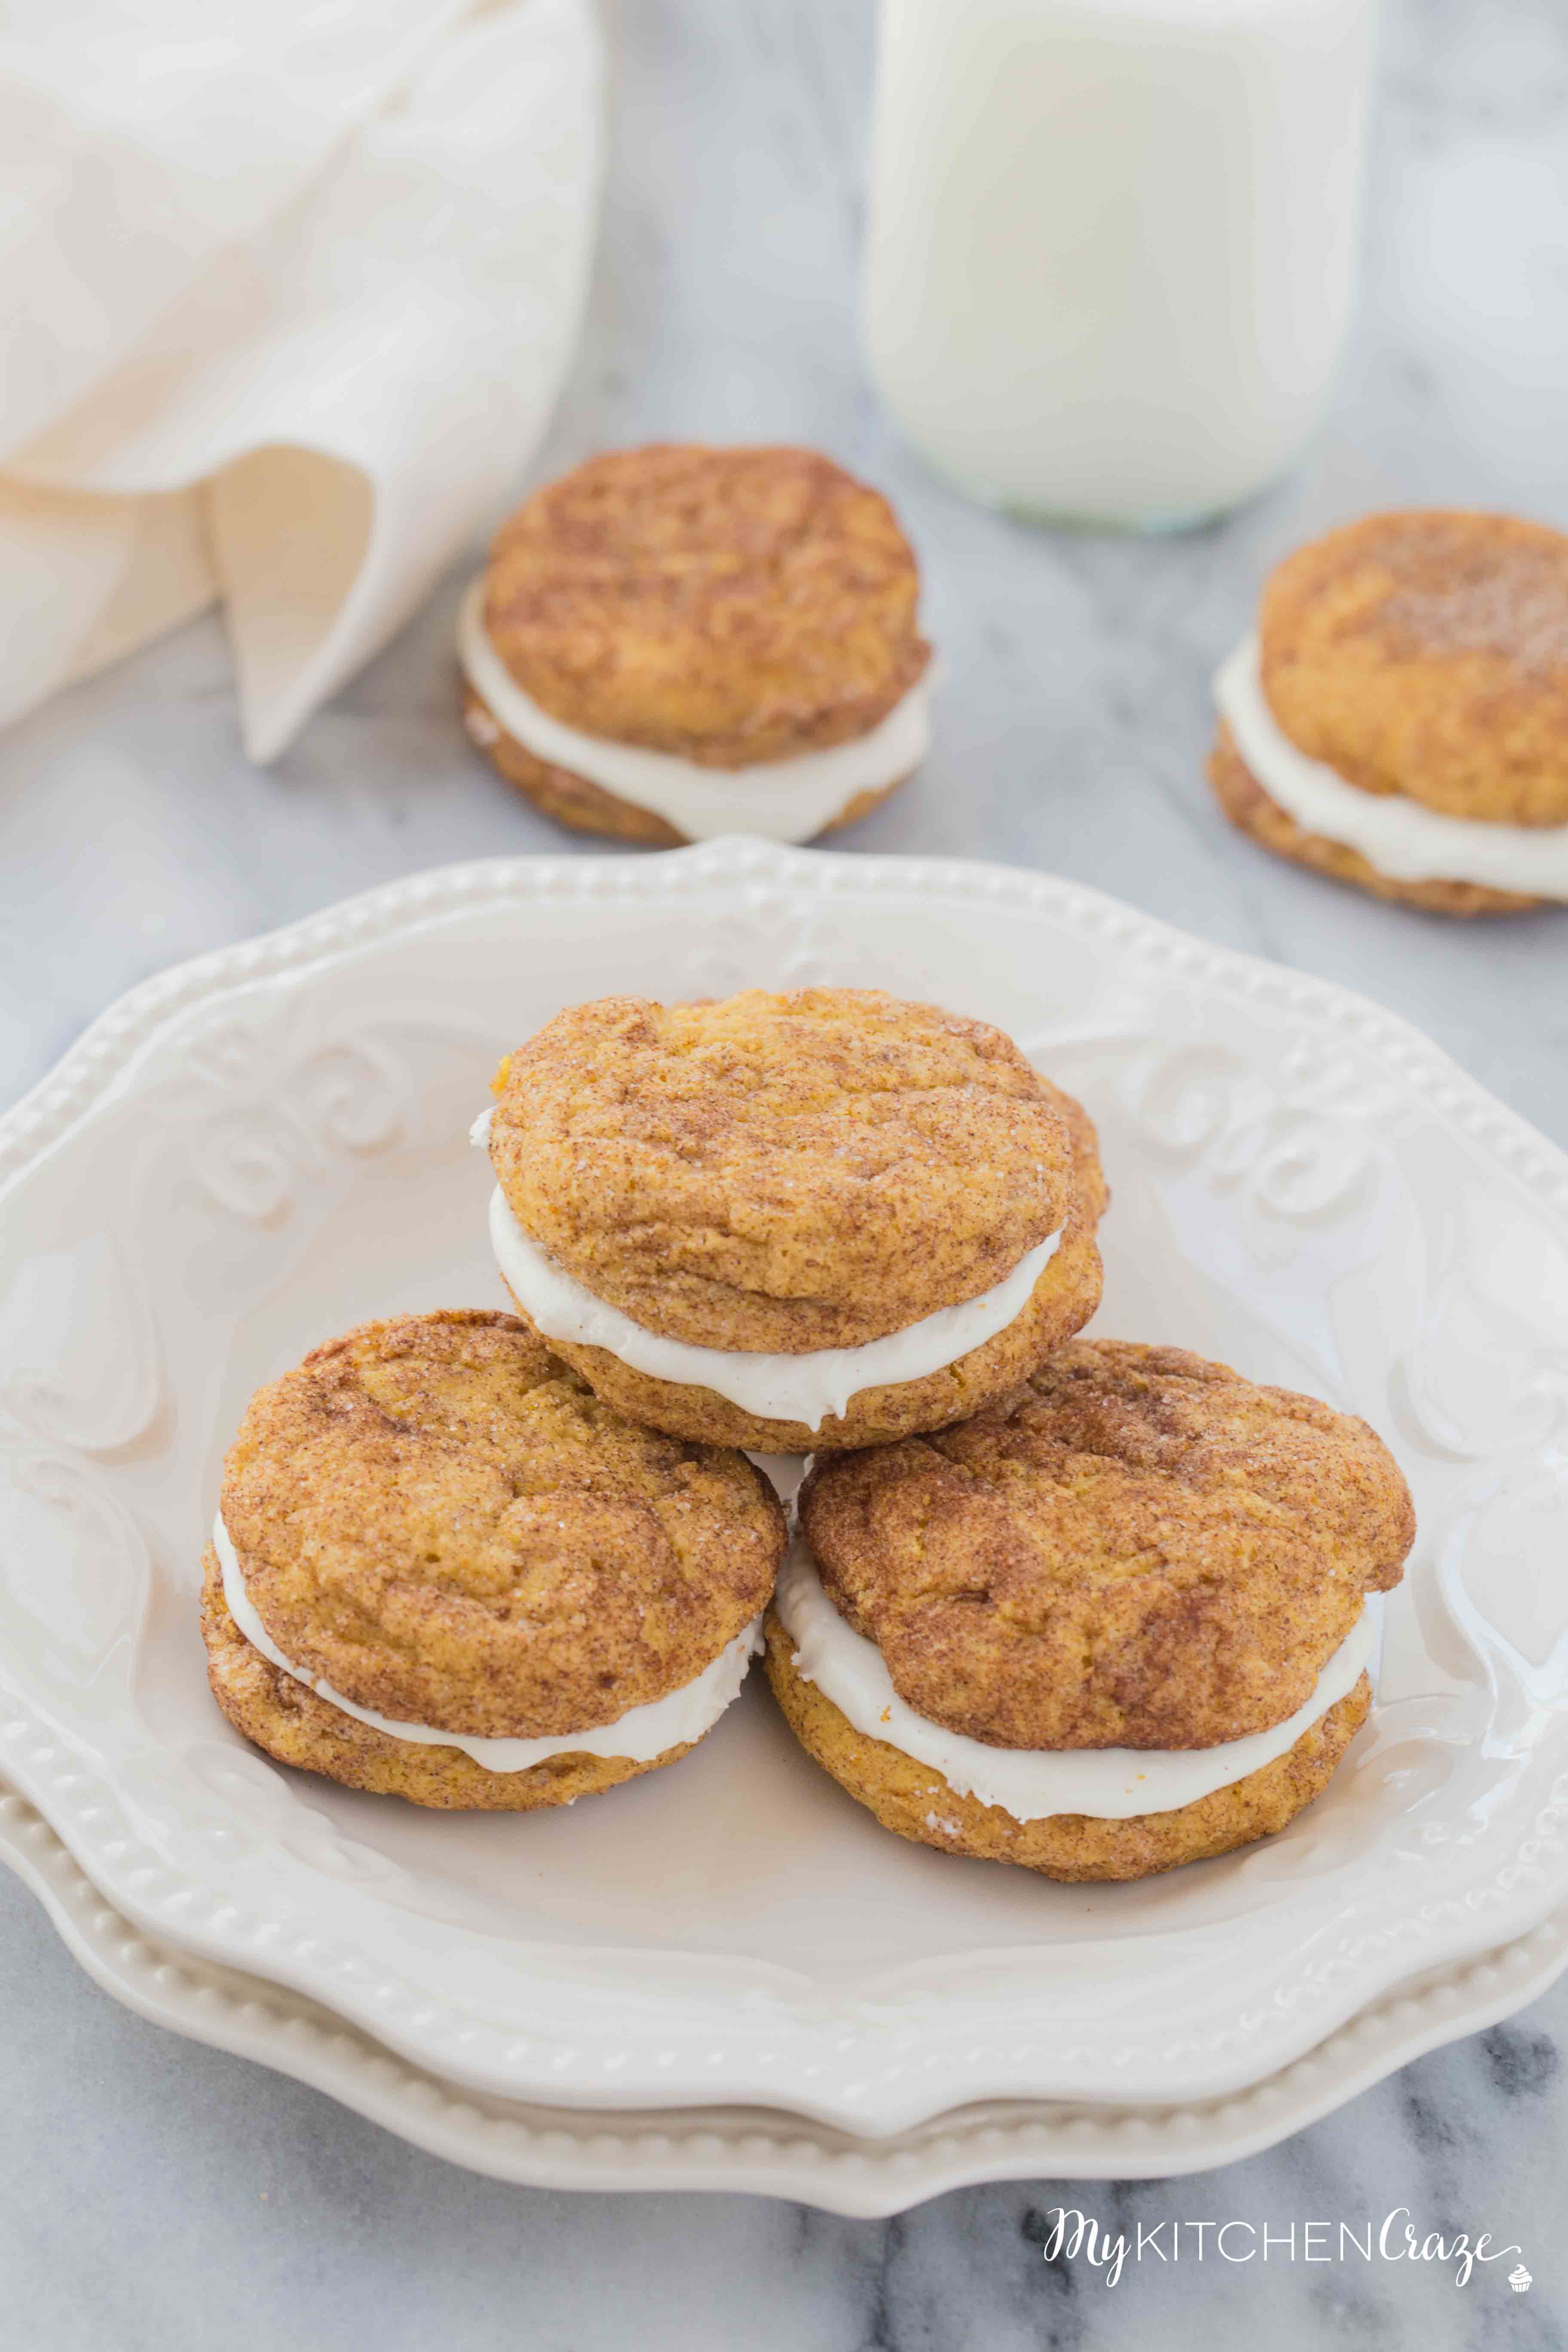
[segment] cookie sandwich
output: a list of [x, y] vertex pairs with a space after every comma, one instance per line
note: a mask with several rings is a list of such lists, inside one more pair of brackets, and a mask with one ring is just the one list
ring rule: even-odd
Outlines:
[[447, 1312], [372, 1323], [328, 1343], [252, 1399], [226, 1461], [219, 1512], [205, 1555], [201, 1619], [213, 1694], [234, 1727], [274, 1758], [345, 1784], [433, 1807], [522, 1811], [566, 1803], [677, 1759], [710, 1729], [742, 1685], [784, 1543], [784, 1514], [763, 1475], [734, 1451], [679, 1442], [626, 1423], [514, 1318], [496, 1312]]
[[1396, 1583], [1415, 1531], [1410, 1498], [1395, 1465], [1367, 1424], [1178, 1349], [1078, 1339], [1058, 1352], [1004, 1405], [938, 1434], [816, 1462], [802, 1492], [800, 1526], [767, 1619], [767, 1675], [785, 1716], [805, 1750], [889, 1830], [930, 1847], [1021, 1864], [1062, 1881], [1131, 1880], [1233, 1849], [1281, 1829], [1323, 1789], [1370, 1708], [1373, 1636], [1364, 1598]]
[[662, 846], [736, 831], [797, 842], [864, 815], [919, 765], [929, 745], [928, 645], [919, 631], [919, 564], [887, 500], [819, 452], [797, 447], [667, 445], [602, 454], [534, 495], [504, 525], [460, 612], [458, 639], [465, 727], [503, 775], [546, 814], [576, 828]]
[[871, 990], [823, 988], [672, 1005], [618, 996], [566, 1010], [500, 1066], [493, 1108], [477, 1126], [496, 1177], [489, 1220], [499, 1267], [520, 1312], [605, 1401], [634, 1420], [686, 1438], [779, 1453], [877, 1444], [959, 1419], [1004, 1394], [1089, 1318], [1101, 1289], [1094, 1227], [1106, 1202], [1092, 1126], [1078, 1104], [1042, 1077], [997, 1028]]
[[1502, 515], [1418, 509], [1373, 515], [1300, 549], [1275, 570], [1263, 592], [1257, 629], [1219, 669], [1215, 688], [1219, 723], [1208, 774], [1225, 814], [1269, 850], [1382, 898], [1454, 915], [1504, 913], [1568, 899], [1568, 536]]

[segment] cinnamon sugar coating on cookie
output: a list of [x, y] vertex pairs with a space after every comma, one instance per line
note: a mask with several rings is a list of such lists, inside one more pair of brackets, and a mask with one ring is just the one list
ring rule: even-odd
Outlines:
[[498, 655], [519, 685], [552, 716], [583, 732], [732, 769], [826, 748], [868, 732], [917, 681], [931, 657], [918, 627], [919, 566], [887, 500], [818, 452], [789, 446], [724, 447], [661, 445], [600, 455], [531, 497], [497, 535], [487, 576], [485, 626]]
[[354, 1703], [395, 1720], [479, 1737], [556, 1738], [606, 1724], [691, 1682], [756, 1614], [770, 1592], [784, 1540], [783, 1515], [768, 1482], [739, 1454], [666, 1438], [622, 1421], [512, 1316], [476, 1311], [400, 1318], [366, 1326], [324, 1346], [252, 1399], [226, 1462], [221, 1507], [252, 1604], [284, 1656]]
[[791, 1352], [861, 1345], [990, 1289], [1069, 1217], [1077, 1197], [1072, 1134], [1059, 1097], [1000, 1030], [868, 990], [813, 989], [668, 1007], [636, 998], [609, 998], [564, 1012], [501, 1066], [489, 1147], [499, 1184], [523, 1230], [592, 1292], [653, 1331], [713, 1349]]
[[1309, 1701], [1320, 1671], [1354, 1626], [1366, 1593], [1395, 1583], [1415, 1533], [1410, 1497], [1396, 1465], [1368, 1425], [1303, 1395], [1262, 1386], [1180, 1349], [1078, 1339], [1050, 1357], [1010, 1402], [938, 1434], [817, 1464], [802, 1494], [802, 1522], [830, 1597], [854, 1629], [878, 1643], [900, 1696], [930, 1720], [1000, 1748], [1120, 1747], [1182, 1749], [1216, 1745], [1271, 1727]]
[[1271, 574], [1261, 599], [1259, 624], [1262, 688], [1280, 729], [1299, 749], [1365, 792], [1400, 794], [1454, 817], [1545, 826], [1568, 824], [1568, 537], [1540, 525], [1503, 516], [1452, 510], [1409, 510], [1370, 516], [1298, 550]]

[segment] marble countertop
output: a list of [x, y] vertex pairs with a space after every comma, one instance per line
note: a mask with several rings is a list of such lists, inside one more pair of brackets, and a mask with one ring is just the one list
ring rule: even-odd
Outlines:
[[[1077, 876], [1203, 935], [1332, 976], [1402, 1012], [1545, 1131], [1568, 1143], [1568, 916], [1465, 927], [1389, 908], [1275, 862], [1224, 826], [1202, 782], [1209, 670], [1239, 634], [1268, 564], [1301, 535], [1378, 503], [1503, 504], [1568, 528], [1563, 423], [1568, 372], [1568, 24], [1558, 0], [1391, 0], [1377, 119], [1362, 320], [1331, 426], [1295, 478], [1226, 526], [1161, 542], [1042, 536], [966, 506], [928, 478], [889, 435], [860, 372], [853, 316], [871, 9], [866, 0], [624, 0], [616, 12], [616, 122], [603, 250], [587, 336], [540, 475], [605, 444], [663, 436], [817, 441], [891, 492], [924, 558], [930, 630], [947, 656], [935, 752], [918, 779], [843, 845], [987, 856]], [[23, 2342], [61, 2352], [268, 2352], [278, 2345], [603, 2352], [1069, 2347], [1301, 2343], [1558, 2346], [1568, 2330], [1560, 2211], [1568, 2123], [1568, 1980], [1512, 2021], [1419, 2062], [1269, 2156], [1184, 2181], [1110, 2187], [1033, 2181], [958, 2193], [889, 2222], [849, 2222], [763, 2200], [521, 2192], [445, 2167], [289, 2081], [161, 2033], [109, 2003], [59, 1947], [29, 1895], [0, 1874], [1, 2281]], [[574, 848], [469, 754], [455, 721], [449, 646], [461, 569], [423, 614], [267, 773], [242, 757], [220, 629], [208, 620], [47, 707], [0, 739], [0, 1093], [17, 1094], [121, 991], [160, 967], [412, 869], [481, 854]], [[1408, 2206], [1422, 2230], [1490, 2231], [1523, 2246], [1537, 2284], [1512, 2298], [1494, 2273], [1458, 2289], [1441, 2265], [1261, 2264], [1135, 2263], [1113, 2288], [1084, 2263], [1045, 2261], [1046, 2212], [1065, 2199], [1120, 2228], [1242, 2217], [1277, 2231]]]

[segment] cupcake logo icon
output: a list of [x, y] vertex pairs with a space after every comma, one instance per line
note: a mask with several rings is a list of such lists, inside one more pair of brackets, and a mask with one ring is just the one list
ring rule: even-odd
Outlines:
[[1528, 2291], [1532, 2283], [1532, 2275], [1521, 2262], [1509, 2273], [1508, 2282], [1512, 2291], [1519, 2294]]

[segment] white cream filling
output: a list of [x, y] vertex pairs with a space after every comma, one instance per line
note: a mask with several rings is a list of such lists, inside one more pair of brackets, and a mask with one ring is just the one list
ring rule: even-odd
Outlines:
[[[468, 590], [458, 616], [458, 655], [463, 672], [502, 730], [538, 758], [565, 769], [660, 817], [693, 842], [738, 830], [781, 843], [804, 842], [818, 833], [859, 793], [889, 786], [921, 764], [930, 747], [929, 676], [921, 677], [876, 726], [861, 736], [825, 750], [728, 770], [708, 768], [681, 757], [591, 735], [572, 728], [543, 710], [507, 671], [484, 627], [482, 576]], [[475, 713], [469, 726], [475, 740], [487, 749], [498, 738]]]
[[1359, 852], [1384, 876], [1402, 881], [1453, 880], [1531, 895], [1568, 899], [1568, 825], [1539, 827], [1458, 818], [1426, 807], [1407, 797], [1367, 793], [1347, 782], [1334, 769], [1302, 753], [1281, 730], [1262, 690], [1258, 637], [1249, 635], [1224, 663], [1214, 678], [1214, 698], [1245, 763], [1270, 797], [1304, 828]]
[[795, 1646], [795, 1671], [817, 1687], [862, 1734], [889, 1744], [938, 1773], [950, 1789], [1027, 1822], [1064, 1813], [1117, 1820], [1176, 1810], [1246, 1777], [1285, 1753], [1314, 1723], [1352, 1689], [1372, 1655], [1375, 1630], [1365, 1608], [1352, 1633], [1322, 1668], [1310, 1699], [1286, 1720], [1262, 1732], [1209, 1748], [1183, 1750], [1131, 1749], [1023, 1750], [995, 1747], [945, 1728], [917, 1713], [897, 1694], [880, 1651], [845, 1622], [827, 1596], [805, 1540], [796, 1537], [778, 1580], [773, 1605]]
[[762, 1639], [760, 1616], [731, 1642], [699, 1676], [659, 1700], [627, 1710], [616, 1722], [559, 1737], [530, 1738], [472, 1736], [390, 1718], [347, 1699], [323, 1678], [312, 1676], [286, 1657], [268, 1633], [249, 1599], [235, 1549], [220, 1514], [215, 1520], [213, 1534], [227, 1608], [241, 1633], [268, 1661], [346, 1716], [404, 1742], [458, 1748], [486, 1770], [498, 1773], [522, 1772], [556, 1755], [584, 1753], [623, 1760], [650, 1761], [675, 1747], [695, 1742], [709, 1731], [738, 1695]]
[[943, 1370], [1005, 1328], [1023, 1310], [1044, 1267], [1060, 1244], [1062, 1228], [1032, 1249], [1002, 1281], [969, 1301], [937, 1310], [903, 1329], [858, 1346], [799, 1353], [732, 1351], [695, 1345], [652, 1332], [585, 1288], [524, 1233], [498, 1185], [489, 1202], [490, 1234], [499, 1266], [512, 1294], [544, 1338], [602, 1348], [630, 1368], [662, 1381], [708, 1389], [759, 1418], [798, 1423], [816, 1432], [829, 1415], [843, 1416], [852, 1397], [865, 1389], [905, 1383]]

